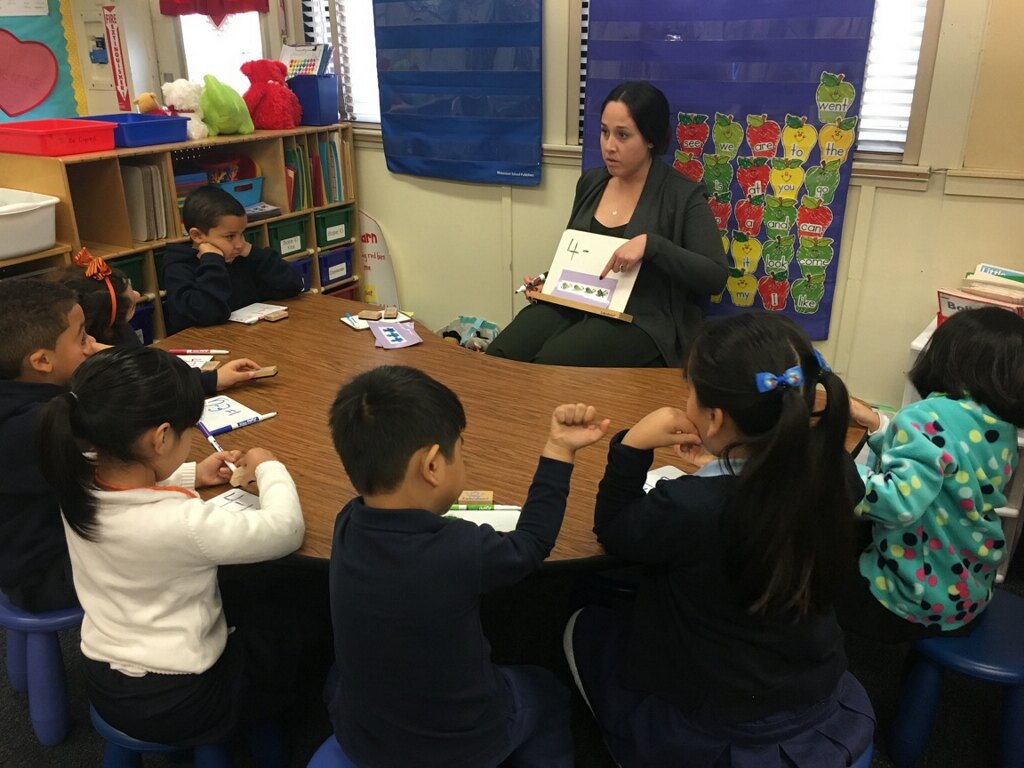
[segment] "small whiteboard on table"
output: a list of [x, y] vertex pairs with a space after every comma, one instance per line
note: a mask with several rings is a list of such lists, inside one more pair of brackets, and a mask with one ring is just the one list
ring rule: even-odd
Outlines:
[[533, 296], [543, 301], [547, 297], [554, 302], [609, 316], [621, 316], [626, 320], [631, 319], [624, 311], [630, 297], [640, 266], [624, 273], [609, 272], [603, 279], [599, 277], [616, 249], [628, 240], [569, 228], [563, 233], [540, 295]]

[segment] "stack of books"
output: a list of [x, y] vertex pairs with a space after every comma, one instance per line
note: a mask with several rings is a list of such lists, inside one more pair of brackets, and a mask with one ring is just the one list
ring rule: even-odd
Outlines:
[[1024, 317], [1024, 272], [983, 263], [977, 265], [974, 271], [967, 274], [961, 282], [959, 289], [938, 289], [938, 320], [939, 324], [960, 310], [978, 308], [988, 306], [996, 306], [1006, 309]]

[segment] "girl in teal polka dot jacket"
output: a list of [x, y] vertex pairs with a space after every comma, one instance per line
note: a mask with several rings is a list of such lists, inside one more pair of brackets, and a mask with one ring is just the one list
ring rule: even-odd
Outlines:
[[996, 509], [1006, 503], [1005, 489], [1018, 461], [1017, 427], [1024, 426], [1024, 319], [1000, 308], [961, 311], [941, 324], [908, 376], [924, 399], [904, 407], [890, 420], [856, 401], [851, 402], [851, 416], [869, 430], [869, 444], [878, 461], [874, 468], [860, 467], [866, 493], [854, 512], [871, 523], [871, 543], [859, 557], [859, 573], [852, 573], [838, 608], [840, 623], [847, 629], [882, 641], [897, 642], [946, 633], [966, 634], [992, 597], [997, 566], [1006, 554], [1006, 544]]

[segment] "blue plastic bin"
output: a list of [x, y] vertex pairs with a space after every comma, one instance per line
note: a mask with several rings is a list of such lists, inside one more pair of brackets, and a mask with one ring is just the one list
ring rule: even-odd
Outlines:
[[298, 75], [287, 80], [287, 85], [298, 97], [302, 110], [301, 125], [329, 125], [339, 122], [339, 99], [336, 75]]
[[133, 147], [186, 141], [188, 118], [164, 115], [128, 113], [116, 113], [100, 116], [90, 116], [84, 119], [115, 123], [114, 140], [116, 147]]
[[351, 245], [334, 250], [323, 252], [318, 255], [321, 285], [326, 286], [332, 283], [352, 278], [352, 257], [353, 249]]
[[311, 278], [312, 256], [306, 256], [287, 263], [299, 274], [303, 282], [303, 291], [309, 291], [311, 287]]
[[243, 207], [257, 203], [261, 201], [262, 188], [263, 184], [263, 176], [253, 178], [241, 179], [216, 185], [227, 191], [241, 203]]

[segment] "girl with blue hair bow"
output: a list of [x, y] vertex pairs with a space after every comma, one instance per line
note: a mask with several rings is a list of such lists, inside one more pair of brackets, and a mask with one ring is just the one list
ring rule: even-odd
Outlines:
[[[641, 565], [642, 579], [629, 616], [590, 606], [573, 615], [565, 632], [565, 650], [575, 680], [602, 728], [612, 757], [622, 766], [757, 766], [781, 764], [819, 768], [849, 766], [870, 748], [875, 718], [865, 690], [849, 672], [833, 604], [842, 569], [852, 558], [850, 535], [854, 505], [863, 490], [844, 444], [850, 407], [846, 388], [812, 347], [806, 334], [788, 318], [767, 314], [748, 314], [705, 322], [692, 345], [685, 372], [690, 391], [685, 408], [661, 407], [613, 438], [595, 509], [595, 531], [608, 553]], [[656, 448], [671, 446], [702, 468], [695, 474], [661, 482], [645, 496], [642, 488]], [[815, 394], [824, 390], [824, 407], [816, 410]]]

